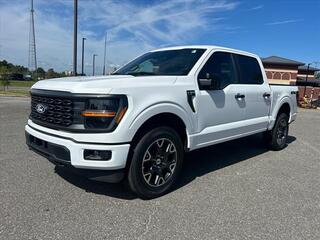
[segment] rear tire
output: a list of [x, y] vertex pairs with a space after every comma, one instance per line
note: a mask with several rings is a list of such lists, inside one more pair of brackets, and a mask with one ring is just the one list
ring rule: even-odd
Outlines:
[[287, 114], [285, 113], [280, 113], [277, 118], [274, 126], [272, 130], [265, 132], [264, 137], [270, 149], [277, 151], [284, 149], [287, 145], [287, 140], [289, 127], [289, 123], [288, 122], [289, 118]]
[[146, 133], [136, 145], [133, 150], [132, 159], [128, 172], [128, 182], [130, 189], [142, 198], [147, 199], [158, 197], [169, 191], [169, 190], [175, 182], [181, 170], [184, 154], [182, 140], [176, 131], [168, 127], [158, 127]]

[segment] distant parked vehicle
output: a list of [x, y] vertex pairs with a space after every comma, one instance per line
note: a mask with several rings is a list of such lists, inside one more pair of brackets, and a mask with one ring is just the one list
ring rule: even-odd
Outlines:
[[27, 143], [32, 150], [57, 164], [63, 165], [91, 179], [110, 182], [119, 182], [126, 176], [131, 189], [143, 198], [157, 197], [167, 192], [177, 179], [182, 167], [184, 152], [191, 151], [204, 147], [257, 133], [263, 132], [269, 147], [274, 150], [281, 150], [286, 146], [289, 124], [296, 119], [297, 111], [296, 95], [298, 90], [297, 86], [281, 86], [269, 85], [261, 60], [257, 55], [237, 50], [214, 46], [184, 46], [157, 50], [146, 53], [119, 69], [110, 76], [73, 77], [39, 81], [31, 88], [31, 115], [25, 128]]
[[25, 75], [24, 76], [24, 80], [28, 81], [32, 81], [33, 80], [31, 75], [29, 74]]
[[15, 73], [11, 73], [11, 75], [10, 73], [8, 77], [9, 79], [9, 80], [24, 81], [25, 80], [23, 74]]

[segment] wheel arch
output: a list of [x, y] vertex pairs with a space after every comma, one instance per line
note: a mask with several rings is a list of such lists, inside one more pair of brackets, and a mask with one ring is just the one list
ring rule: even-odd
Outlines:
[[181, 139], [183, 143], [186, 151], [189, 143], [188, 137], [188, 130], [191, 126], [190, 122], [183, 113], [184, 112], [171, 111], [168, 108], [167, 111], [150, 111], [150, 110], [145, 113], [141, 114], [141, 118], [136, 120], [132, 125], [135, 129], [135, 132], [131, 144], [126, 165], [126, 169], [130, 166], [133, 150], [135, 146], [141, 138], [142, 136], [155, 127], [166, 126], [173, 128], [177, 132]]
[[289, 97], [285, 97], [281, 99], [275, 107], [273, 111], [271, 116], [271, 120], [270, 124], [268, 128], [269, 130], [273, 128], [274, 125], [278, 115], [282, 113], [286, 113], [290, 119], [292, 109], [292, 105], [291, 101]]
[[289, 118], [290, 116], [291, 108], [289, 103], [288, 102], [284, 102], [279, 109], [277, 115], [275, 116], [277, 116], [282, 113], [286, 113], [288, 116]]

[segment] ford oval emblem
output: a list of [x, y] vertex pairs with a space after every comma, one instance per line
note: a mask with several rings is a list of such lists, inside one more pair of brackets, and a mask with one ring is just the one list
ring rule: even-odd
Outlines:
[[44, 114], [46, 112], [47, 108], [48, 107], [42, 104], [37, 104], [35, 109], [36, 109], [37, 112], [41, 114]]

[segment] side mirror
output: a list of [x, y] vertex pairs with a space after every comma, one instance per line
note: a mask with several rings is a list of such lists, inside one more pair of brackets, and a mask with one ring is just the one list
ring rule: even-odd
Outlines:
[[219, 89], [218, 84], [217, 77], [215, 75], [211, 76], [210, 75], [209, 73], [206, 73], [205, 78], [201, 76], [199, 76], [199, 84], [200, 90], [215, 90]]

